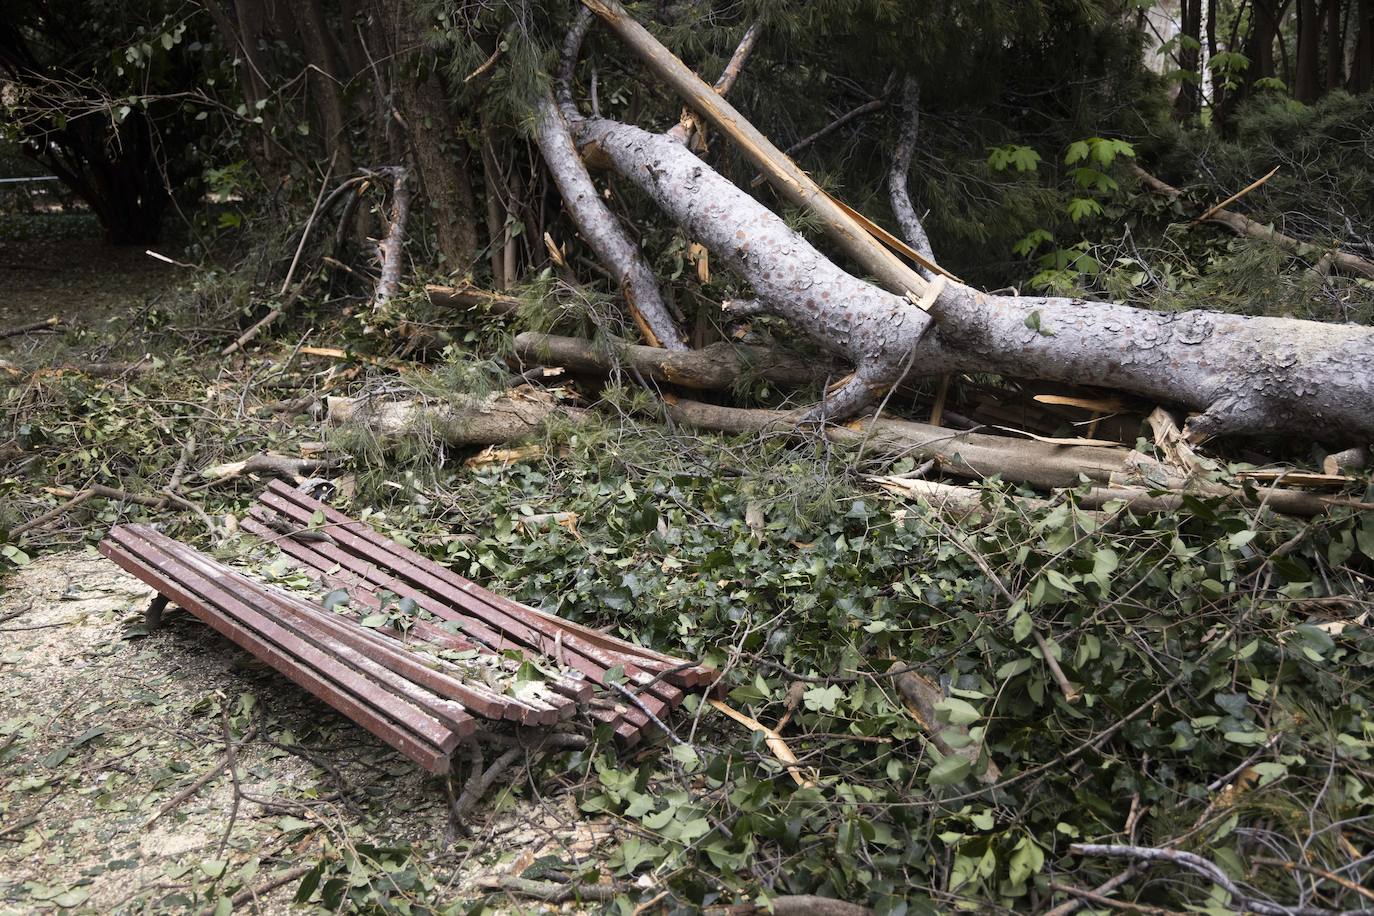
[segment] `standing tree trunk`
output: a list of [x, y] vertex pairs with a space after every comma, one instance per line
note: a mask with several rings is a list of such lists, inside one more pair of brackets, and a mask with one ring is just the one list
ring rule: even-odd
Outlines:
[[435, 226], [440, 251], [449, 274], [469, 271], [477, 253], [477, 209], [468, 169], [470, 157], [467, 145], [459, 136], [450, 113], [448, 98], [438, 75], [436, 58], [424, 45], [425, 33], [414, 0], [407, 0], [384, 13], [394, 19], [395, 88], [396, 100], [406, 127], [428, 209]]
[[1178, 60], [1181, 71], [1179, 93], [1175, 100], [1175, 114], [1181, 120], [1187, 120], [1198, 114], [1201, 108], [1202, 75], [1200, 71], [1202, 18], [1202, 0], [1181, 0], [1180, 7], [1181, 20]]
[[1344, 6], [1341, 0], [1325, 0], [1326, 65], [1325, 88], [1327, 92], [1340, 88], [1344, 81], [1345, 35], [1343, 29], [1343, 14]]
[[1348, 89], [1354, 93], [1364, 92], [1374, 88], [1374, 0], [1358, 0], [1357, 12], [1356, 39], [1351, 62]]
[[341, 91], [340, 69], [337, 64], [333, 38], [324, 19], [319, 0], [295, 0], [290, 7], [296, 23], [306, 63], [309, 69], [309, 82], [313, 89], [313, 101], [326, 153], [334, 159], [336, 172], [347, 175], [354, 171], [354, 160], [347, 130]]
[[1322, 18], [1318, 12], [1317, 0], [1298, 0], [1297, 33], [1297, 52], [1294, 97], [1305, 104], [1313, 104], [1320, 94], [1321, 76], [1319, 58]]
[[1279, 19], [1282, 11], [1279, 0], [1254, 0], [1252, 6], [1250, 28], [1246, 43], [1245, 53], [1250, 62], [1245, 74], [1245, 84], [1247, 91], [1253, 91], [1254, 83], [1261, 79], [1271, 78], [1275, 75], [1274, 42], [1279, 30]]
[[1224, 81], [1215, 79], [1210, 70], [1211, 61], [1216, 57], [1218, 51], [1217, 36], [1218, 6], [1217, 0], [1207, 0], [1206, 30], [1206, 59], [1203, 63], [1203, 78], [1205, 85], [1210, 85], [1211, 90], [1210, 105], [1212, 111], [1216, 113], [1224, 110], [1225, 102]]

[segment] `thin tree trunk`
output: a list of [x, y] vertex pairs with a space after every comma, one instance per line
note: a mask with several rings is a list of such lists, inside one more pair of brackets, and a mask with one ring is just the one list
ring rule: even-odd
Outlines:
[[392, 179], [393, 185], [390, 196], [390, 211], [388, 216], [386, 233], [378, 245], [378, 253], [380, 264], [380, 274], [373, 300], [373, 309], [381, 307], [397, 294], [404, 271], [404, 242], [411, 201], [407, 168], [399, 166], [378, 170]]
[[[910, 196], [907, 184], [910, 167], [919, 135], [919, 119], [920, 87], [916, 79], [908, 74], [903, 81], [903, 121], [888, 177], [891, 205], [897, 222], [907, 243], [921, 254], [933, 261], [934, 255], [932, 246]], [[933, 280], [934, 274], [928, 269], [918, 265], [917, 269], [926, 280]]]
[[1177, 56], [1181, 73], [1178, 95], [1175, 100], [1175, 114], [1181, 120], [1191, 119], [1200, 111], [1202, 75], [1199, 68], [1201, 40], [1202, 0], [1180, 0], [1180, 35], [1181, 39]]
[[340, 174], [351, 174], [354, 170], [351, 144], [347, 134], [346, 122], [340, 89], [339, 69], [336, 63], [332, 38], [322, 12], [319, 0], [295, 0], [290, 6], [309, 70], [309, 81], [313, 89], [313, 105], [317, 112], [326, 153], [334, 158], [336, 169]]
[[535, 137], [542, 156], [581, 235], [604, 265], [612, 270], [637, 324], [649, 344], [675, 350], [686, 350], [653, 274], [638, 248], [604, 203], [575, 148], [564, 116], [550, 94], [542, 100], [538, 108]]
[[389, 13], [396, 18], [396, 99], [406, 126], [429, 213], [434, 224], [440, 252], [447, 272], [461, 274], [469, 270], [477, 252], [477, 208], [468, 171], [469, 153], [456, 128], [450, 113], [448, 99], [436, 72], [434, 56], [423, 45], [424, 35], [413, 0], [408, 0]]
[[1319, 14], [1317, 0], [1298, 0], [1296, 77], [1293, 97], [1306, 104], [1313, 104], [1320, 94], [1321, 76], [1319, 58], [1322, 18]]
[[1356, 38], [1351, 63], [1348, 87], [1351, 92], [1358, 93], [1367, 91], [1374, 87], [1374, 0], [1358, 0], [1357, 13]]
[[1224, 93], [1224, 81], [1215, 79], [1211, 74], [1210, 68], [1211, 62], [1216, 56], [1218, 50], [1217, 37], [1217, 30], [1218, 4], [1217, 0], [1207, 0], [1206, 37], [1206, 59], [1203, 63], [1202, 72], [1203, 79], [1209, 83], [1211, 90], [1210, 106], [1213, 113], [1223, 110], [1225, 102]]
[[1326, 68], [1324, 87], [1327, 92], [1340, 88], [1344, 82], [1345, 35], [1343, 29], [1343, 15], [1344, 4], [1339, 0], [1325, 0]]

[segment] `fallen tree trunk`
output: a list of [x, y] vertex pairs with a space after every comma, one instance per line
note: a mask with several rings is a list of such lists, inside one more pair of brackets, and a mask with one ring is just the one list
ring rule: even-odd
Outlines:
[[[1184, 497], [1231, 500], [1248, 505], [1262, 504], [1279, 513], [1306, 516], [1320, 515], [1339, 505], [1374, 508], [1351, 500], [1274, 487], [1247, 490], [1190, 478], [1144, 454], [1123, 448], [1063, 445], [960, 431], [903, 420], [863, 418], [844, 425], [827, 425], [820, 432], [833, 442], [864, 448], [868, 454], [936, 461], [942, 473], [976, 480], [996, 476], [1006, 481], [1051, 491], [1078, 488], [1085, 478], [1093, 485], [1080, 495], [1080, 504], [1093, 510], [1118, 501], [1139, 512], [1177, 511], [1185, 506]], [[465, 404], [335, 397], [327, 398], [327, 420], [334, 425], [360, 424], [385, 442], [409, 436], [434, 437], [454, 446], [488, 446], [544, 434], [550, 422], [584, 422], [589, 411], [563, 404], [546, 391], [525, 386]], [[674, 423], [698, 429], [732, 434], [777, 432], [784, 435], [808, 435], [798, 429], [799, 412], [736, 408], [670, 398], [666, 408]]]
[[[1118, 389], [1197, 411], [1186, 426], [1191, 439], [1228, 434], [1295, 433], [1344, 445], [1374, 441], [1374, 328], [1276, 318], [1239, 316], [1203, 310], [1165, 314], [1076, 298], [991, 296], [952, 281], [930, 304], [939, 329], [928, 336], [929, 317], [909, 298], [884, 291], [842, 271], [770, 211], [671, 138], [601, 118], [583, 118], [567, 104], [563, 110], [580, 149], [592, 161], [605, 163], [636, 185], [679, 224], [752, 285], [758, 300], [734, 306], [738, 314], [776, 313], [855, 366], [853, 379], [801, 420], [853, 414], [912, 371], [929, 374], [965, 369]], [[683, 76], [684, 66], [611, 0], [586, 0], [655, 70], [718, 128], [741, 142], [743, 150], [802, 204], [830, 220], [831, 215], [758, 140], [756, 131], [702, 82]], [[852, 238], [845, 250], [870, 271], [878, 263]], [[907, 289], [937, 287], [918, 277]]]
[[742, 378], [751, 376], [780, 385], [801, 386], [825, 380], [826, 363], [773, 348], [717, 342], [699, 350], [677, 351], [625, 343], [612, 348], [601, 346], [590, 340], [524, 331], [515, 338], [515, 356], [522, 365], [560, 366], [576, 373], [608, 374], [618, 367], [631, 369], [652, 380], [699, 390], [728, 390]]
[[[1247, 504], [1264, 504], [1277, 512], [1303, 516], [1321, 515], [1334, 506], [1351, 504], [1349, 500], [1272, 487], [1250, 491], [1188, 478], [1137, 451], [1096, 446], [1068, 446], [946, 429], [905, 420], [863, 418], [845, 425], [824, 427], [823, 434], [834, 442], [862, 446], [870, 453], [936, 461], [944, 474], [979, 479], [996, 475], [1007, 481], [1049, 490], [1079, 487], [1082, 477], [1100, 486], [1091, 487], [1084, 497], [1084, 505], [1095, 509], [1120, 499], [1140, 511], [1177, 511], [1185, 496], [1228, 499]], [[678, 399], [668, 406], [674, 422], [700, 429], [733, 433], [795, 430], [797, 412], [733, 408]]]
[[414, 400], [384, 401], [378, 399], [335, 397], [326, 398], [326, 419], [333, 425], [359, 424], [384, 441], [419, 435], [432, 435], [451, 445], [466, 446], [484, 446], [498, 444], [542, 433], [550, 420], [558, 419], [580, 423], [586, 411], [560, 404], [546, 392], [528, 387], [522, 387], [467, 404], [427, 403]]

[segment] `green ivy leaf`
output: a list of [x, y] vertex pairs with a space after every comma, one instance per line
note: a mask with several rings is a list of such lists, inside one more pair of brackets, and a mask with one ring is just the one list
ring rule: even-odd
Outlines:
[[940, 761], [933, 767], [927, 777], [927, 784], [934, 786], [945, 786], [958, 784], [966, 778], [971, 770], [970, 761], [963, 756], [951, 754]]

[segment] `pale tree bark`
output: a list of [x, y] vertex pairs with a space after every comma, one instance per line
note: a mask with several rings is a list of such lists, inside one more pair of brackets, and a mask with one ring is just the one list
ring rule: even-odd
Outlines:
[[[1374, 440], [1374, 329], [1278, 318], [1246, 317], [1202, 310], [1160, 314], [1117, 304], [1065, 298], [991, 296], [951, 281], [932, 306], [939, 331], [923, 340], [931, 319], [906, 296], [890, 293], [844, 272], [770, 211], [671, 138], [601, 118], [578, 118], [568, 126], [582, 152], [635, 184], [676, 222], [752, 285], [757, 300], [736, 307], [736, 312], [777, 314], [856, 368], [854, 375], [836, 394], [804, 418], [849, 415], [913, 371], [933, 374], [959, 368], [1114, 388], [1195, 410], [1187, 430], [1193, 438], [1232, 433], [1295, 433], [1343, 444]], [[813, 196], [792, 176], [783, 157], [707, 86], [702, 94], [676, 59], [611, 0], [584, 0], [660, 75], [717, 127], [748, 144], [746, 150], [771, 177], [846, 238], [848, 223], [834, 218], [826, 198]], [[868, 247], [851, 239], [845, 250], [878, 264]], [[933, 285], [908, 270], [907, 292]]]
[[[845, 425], [826, 425], [821, 433], [832, 442], [858, 448], [870, 456], [903, 457], [935, 461], [943, 475], [976, 479], [992, 477], [1049, 491], [1080, 488], [1085, 477], [1090, 485], [1079, 496], [1080, 505], [1094, 509], [1117, 503], [1138, 512], [1175, 512], [1188, 509], [1183, 495], [1263, 505], [1276, 512], [1302, 516], [1322, 515], [1336, 506], [1365, 505], [1302, 491], [1270, 487], [1251, 491], [1184, 477], [1178, 470], [1123, 447], [1069, 446], [952, 430], [908, 421], [866, 417]], [[481, 399], [457, 403], [327, 397], [327, 420], [334, 425], [361, 425], [385, 443], [408, 437], [437, 440], [455, 447], [489, 446], [543, 435], [551, 422], [579, 424], [587, 419], [587, 411], [561, 403], [545, 392], [525, 386]], [[744, 409], [676, 399], [665, 406], [674, 422], [684, 427], [730, 434], [770, 433], [797, 434], [798, 412]]]
[[380, 264], [380, 274], [373, 300], [373, 309], [381, 307], [397, 294], [404, 271], [404, 242], [411, 201], [408, 170], [403, 167], [395, 166], [378, 170], [380, 174], [390, 178], [392, 182], [386, 233], [378, 244], [378, 256]]
[[638, 246], [604, 202], [576, 149], [565, 116], [577, 116], [571, 101], [572, 70], [583, 38], [592, 20], [584, 10], [576, 20], [565, 42], [562, 69], [558, 79], [562, 106], [549, 93], [539, 101], [536, 113], [535, 139], [547, 167], [580, 234], [604, 265], [611, 270], [627, 303], [631, 315], [649, 345], [674, 350], [687, 349], [665, 301], [658, 283]]
[[[909, 245], [930, 260], [934, 260], [933, 248], [910, 196], [907, 185], [910, 166], [918, 139], [920, 90], [918, 80], [908, 75], [903, 79], [902, 106], [904, 117], [888, 178], [891, 203], [894, 215], [903, 236]], [[916, 269], [928, 280], [934, 280], [934, 273], [918, 264]]]

